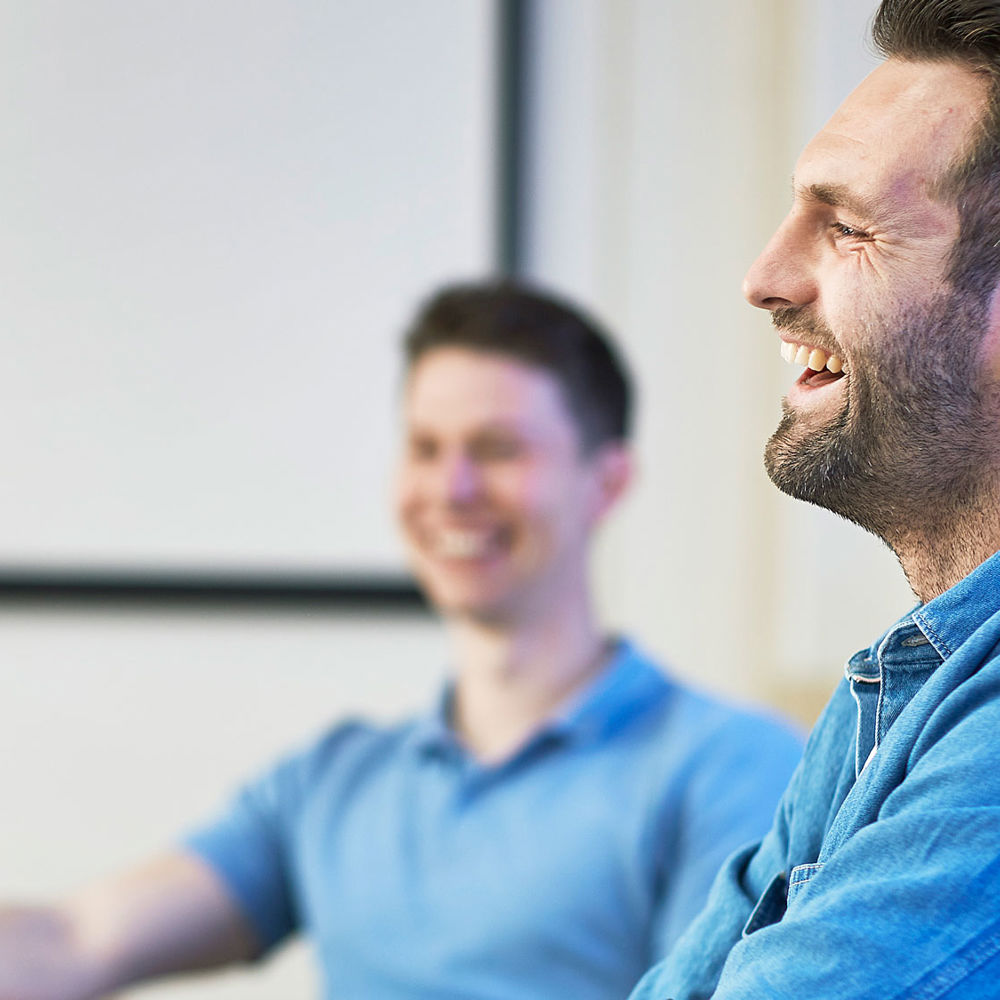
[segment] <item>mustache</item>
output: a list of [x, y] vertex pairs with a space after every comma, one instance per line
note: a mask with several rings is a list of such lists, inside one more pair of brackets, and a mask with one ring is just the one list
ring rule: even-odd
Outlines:
[[792, 335], [798, 335], [811, 346], [843, 358], [843, 351], [830, 327], [812, 314], [804, 307], [789, 306], [773, 310], [771, 314], [772, 325], [780, 332]]

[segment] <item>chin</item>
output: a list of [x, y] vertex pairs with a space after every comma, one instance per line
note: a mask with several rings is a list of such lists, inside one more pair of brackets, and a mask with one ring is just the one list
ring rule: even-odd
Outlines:
[[496, 620], [503, 617], [506, 603], [501, 595], [472, 590], [467, 586], [457, 586], [447, 583], [435, 582], [425, 577], [421, 581], [422, 587], [431, 605], [444, 617], [488, 621]]
[[498, 627], [509, 626], [514, 622], [514, 618], [509, 609], [501, 605], [468, 602], [447, 606], [439, 606], [439, 611], [443, 617], [450, 620], [491, 627]]

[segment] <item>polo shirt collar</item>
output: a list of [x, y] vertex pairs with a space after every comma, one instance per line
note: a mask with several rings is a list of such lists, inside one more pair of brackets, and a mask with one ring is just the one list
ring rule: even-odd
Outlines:
[[628, 640], [616, 639], [614, 656], [603, 671], [555, 712], [550, 720], [540, 730], [559, 734], [578, 741], [597, 740], [608, 736], [634, 717], [637, 711], [666, 697], [671, 688], [669, 680]]
[[454, 690], [453, 681], [448, 681], [431, 709], [415, 719], [410, 731], [407, 741], [416, 751], [430, 755], [444, 755], [461, 750], [460, 744], [450, 726], [449, 721]]
[[[605, 669], [555, 711], [547, 722], [542, 723], [521, 752], [543, 740], [574, 741], [594, 741], [608, 736], [632, 718], [638, 710], [667, 697], [672, 688], [671, 682], [628, 639], [614, 639], [614, 654]], [[415, 719], [407, 739], [416, 751], [432, 755], [446, 755], [465, 752], [449, 723], [455, 683], [449, 680], [431, 710]]]

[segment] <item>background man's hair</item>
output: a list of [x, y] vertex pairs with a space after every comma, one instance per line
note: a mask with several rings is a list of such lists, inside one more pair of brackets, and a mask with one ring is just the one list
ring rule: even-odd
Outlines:
[[605, 443], [628, 439], [631, 428], [632, 390], [628, 369], [609, 336], [590, 317], [568, 303], [534, 289], [508, 281], [450, 285], [440, 290], [421, 307], [403, 340], [407, 372], [431, 349], [457, 347], [506, 356], [541, 369], [557, 381], [578, 431], [582, 448], [586, 454]]
[[988, 297], [1000, 276], [1000, 3], [988, 0], [883, 0], [872, 21], [872, 38], [877, 50], [886, 57], [912, 61], [950, 61], [963, 65], [988, 80], [988, 102], [969, 147], [937, 185], [936, 195], [955, 202], [959, 210], [960, 232], [952, 252], [948, 275], [957, 290]]

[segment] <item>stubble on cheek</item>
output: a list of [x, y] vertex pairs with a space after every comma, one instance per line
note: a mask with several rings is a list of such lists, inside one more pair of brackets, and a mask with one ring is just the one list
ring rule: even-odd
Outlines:
[[901, 526], [953, 516], [957, 497], [967, 504], [975, 497], [985, 469], [998, 465], [1000, 419], [995, 394], [984, 393], [980, 348], [984, 323], [982, 306], [971, 297], [951, 292], [894, 313], [873, 313], [869, 322], [852, 333], [852, 349], [844, 405], [837, 417], [817, 421], [820, 414], [785, 406], [783, 418], [765, 450], [765, 466], [774, 484], [788, 494], [830, 509], [889, 541]]

